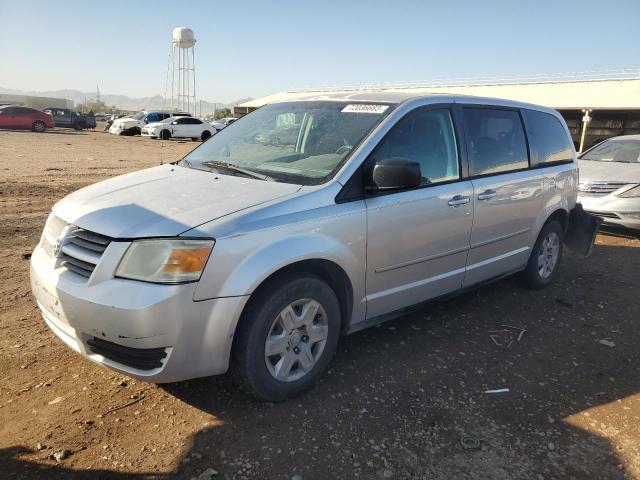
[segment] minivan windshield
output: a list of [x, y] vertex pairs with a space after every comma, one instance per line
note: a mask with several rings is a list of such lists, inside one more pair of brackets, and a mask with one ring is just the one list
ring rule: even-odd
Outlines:
[[[282, 182], [310, 185], [323, 183], [335, 174], [354, 149], [377, 124], [391, 111], [394, 105], [350, 102], [322, 101], [303, 101], [273, 104], [262, 107], [240, 119], [216, 134], [184, 158], [179, 165], [198, 169], [224, 171], [224, 164], [262, 175], [266, 179]], [[229, 172], [234, 174], [230, 167]]]
[[611, 140], [603, 142], [584, 154], [580, 159], [594, 161], [632, 163], [640, 163], [640, 140]]

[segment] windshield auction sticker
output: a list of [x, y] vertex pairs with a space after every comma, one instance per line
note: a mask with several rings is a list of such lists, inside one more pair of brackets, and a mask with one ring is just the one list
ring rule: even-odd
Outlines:
[[369, 113], [378, 114], [382, 113], [387, 110], [389, 106], [387, 105], [360, 104], [359, 104], [349, 104], [342, 109], [341, 112], [346, 113]]

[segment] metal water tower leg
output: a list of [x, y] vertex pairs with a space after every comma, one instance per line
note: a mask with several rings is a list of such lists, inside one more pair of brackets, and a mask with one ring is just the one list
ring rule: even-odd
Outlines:
[[[195, 69], [195, 46], [191, 46], [192, 60], [192, 64], [191, 62], [192, 67], [193, 87], [193, 92], [194, 110], [196, 107], [196, 90]], [[201, 115], [201, 104], [200, 106], [200, 117]]]
[[175, 91], [174, 87], [175, 67], [175, 48], [176, 47], [172, 46], [171, 57], [171, 92], [170, 109], [173, 110], [174, 108], [174, 99]]

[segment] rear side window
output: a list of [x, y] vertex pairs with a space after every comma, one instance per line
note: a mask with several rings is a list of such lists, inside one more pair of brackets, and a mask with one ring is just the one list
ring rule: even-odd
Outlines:
[[539, 111], [523, 109], [528, 135], [532, 150], [537, 153], [538, 164], [549, 164], [569, 162], [573, 161], [574, 150], [572, 141], [560, 121], [552, 115]]
[[438, 109], [417, 109], [404, 116], [387, 134], [372, 154], [373, 161], [395, 158], [403, 158], [416, 161], [420, 163], [423, 185], [435, 184], [458, 179], [459, 175], [458, 156], [452, 119], [449, 109], [445, 108]]
[[484, 108], [465, 108], [464, 112], [470, 161], [470, 175], [484, 175], [528, 168], [529, 164], [527, 146], [523, 127], [519, 112], [511, 110]]

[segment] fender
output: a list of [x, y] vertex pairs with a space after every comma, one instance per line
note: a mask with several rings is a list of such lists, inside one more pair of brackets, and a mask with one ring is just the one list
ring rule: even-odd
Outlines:
[[306, 260], [326, 260], [334, 263], [345, 271], [351, 283], [354, 302], [351, 321], [364, 318], [365, 311], [366, 237], [366, 211], [360, 210], [344, 215], [333, 215], [314, 221], [307, 221], [270, 229], [264, 229], [246, 234], [218, 239], [194, 296], [194, 301], [223, 297], [243, 296], [252, 294], [264, 280], [274, 273], [291, 264]]
[[575, 205], [577, 182], [577, 172], [574, 164], [554, 167], [549, 167], [544, 169], [543, 193], [543, 205], [537, 217], [529, 239], [529, 246], [532, 248], [543, 226], [551, 215], [558, 210], [564, 211], [568, 215]]

